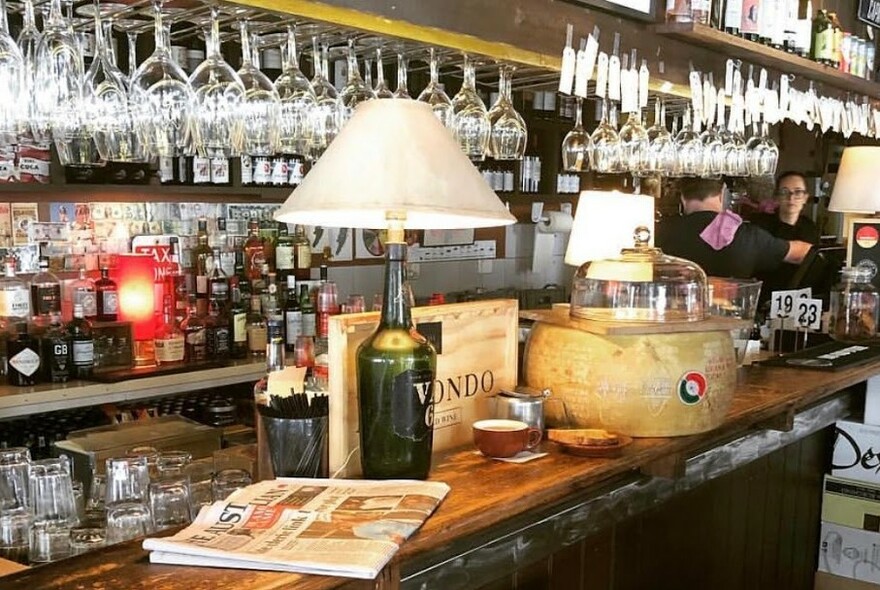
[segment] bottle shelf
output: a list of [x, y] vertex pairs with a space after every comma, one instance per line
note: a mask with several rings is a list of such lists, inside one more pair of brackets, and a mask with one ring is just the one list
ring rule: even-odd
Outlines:
[[291, 187], [227, 186], [203, 185], [166, 185], [156, 184], [134, 185], [112, 184], [72, 184], [54, 182], [45, 184], [37, 183], [18, 183], [0, 184], [0, 194], [32, 194], [36, 197], [45, 197], [49, 200], [56, 201], [64, 194], [88, 193], [90, 200], [99, 201], [104, 197], [114, 200], [138, 201], [147, 198], [153, 200], [176, 200], [182, 196], [197, 196], [201, 199], [225, 201], [240, 199], [250, 200], [255, 198], [271, 202], [283, 202], [295, 188]]
[[875, 98], [880, 98], [880, 83], [860, 78], [805, 58], [724, 32], [705, 25], [694, 23], [667, 23], [651, 25], [649, 28], [655, 33], [694, 45], [716, 51], [724, 55], [741, 59], [747, 62], [773, 69], [778, 72], [791, 74], [821, 83], [845, 92], [851, 92]]

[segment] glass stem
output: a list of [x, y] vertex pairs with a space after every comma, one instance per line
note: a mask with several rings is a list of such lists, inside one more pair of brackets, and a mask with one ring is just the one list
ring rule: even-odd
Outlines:
[[207, 49], [207, 54], [219, 57], [220, 53], [219, 17], [219, 8], [216, 6], [211, 6], [211, 18], [210, 37], [206, 37], [206, 42], [210, 45]]
[[126, 33], [128, 44], [128, 62], [129, 78], [133, 77], [137, 68], [136, 47], [137, 33], [129, 29]]
[[159, 49], [167, 50], [167, 41], [165, 37], [165, 31], [161, 9], [161, 2], [154, 0], [154, 11], [155, 17], [154, 30], [155, 42], [158, 50]]
[[576, 97], [575, 122], [575, 128], [580, 129], [583, 127], [582, 122], [582, 103], [583, 99], [580, 97]]
[[240, 37], [242, 57], [242, 67], [252, 63], [252, 53], [250, 39], [248, 32], [248, 26], [246, 21], [242, 21], [239, 23], [240, 31]]
[[314, 77], [317, 78], [321, 76], [322, 72], [322, 66], [321, 59], [320, 48], [317, 35], [312, 37], [313, 51], [313, 61]]
[[438, 62], [436, 57], [436, 53], [434, 48], [430, 48], [430, 80], [431, 84], [435, 86], [439, 84]]
[[376, 86], [378, 88], [382, 88], [385, 86], [384, 71], [382, 57], [382, 51], [381, 47], [376, 47], [376, 63], [377, 67]]
[[298, 69], [298, 58], [295, 34], [295, 25], [290, 25], [287, 30], [287, 53], [286, 57], [287, 65], [286, 70], [291, 71]]
[[407, 74], [406, 62], [402, 52], [397, 54], [397, 89], [399, 93], [408, 93]]
[[358, 67], [357, 60], [354, 48], [354, 39], [350, 38], [348, 41], [348, 53], [347, 57], [348, 67], [348, 81], [353, 84], [360, 77]]

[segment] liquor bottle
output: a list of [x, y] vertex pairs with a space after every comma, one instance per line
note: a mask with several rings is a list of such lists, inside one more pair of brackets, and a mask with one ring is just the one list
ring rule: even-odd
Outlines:
[[284, 311], [285, 342], [286, 348], [289, 352], [294, 352], [297, 339], [302, 334], [303, 328], [303, 318], [299, 300], [296, 289], [296, 278], [292, 275], [287, 277], [287, 294]]
[[742, 20], [743, 0], [727, 0], [726, 2], [723, 21], [724, 31], [733, 35], [739, 35]]
[[691, 9], [691, 4], [692, 0], [667, 0], [666, 5], [666, 22], [692, 22]]
[[221, 254], [219, 248], [213, 248], [213, 263], [208, 280], [208, 295], [209, 299], [215, 299], [220, 307], [225, 311], [229, 300], [229, 283], [227, 275], [223, 271], [219, 262]]
[[26, 322], [19, 322], [16, 327], [17, 337], [8, 341], [7, 346], [8, 361], [7, 378], [9, 384], [17, 386], [28, 386], [35, 385], [38, 381], [41, 361], [37, 341], [28, 334], [28, 327]]
[[27, 321], [31, 315], [30, 294], [27, 285], [22, 281], [16, 277], [14, 260], [8, 258], [5, 264], [5, 276], [0, 282], [0, 317], [7, 318], [11, 320], [15, 320], [19, 319]]
[[760, 5], [760, 12], [758, 28], [758, 41], [763, 44], [770, 45], [774, 29], [778, 28], [782, 29], [781, 24], [775, 21], [777, 4], [779, 0], [761, 0]]
[[693, 22], [698, 24], [707, 25], [709, 24], [710, 16], [710, 0], [691, 0], [691, 17]]
[[82, 268], [79, 271], [79, 277], [70, 284], [71, 314], [72, 312], [72, 306], [78, 304], [82, 306], [85, 318], [92, 320], [97, 317], [97, 298], [96, 294], [95, 281], [87, 277], [86, 269]]
[[287, 285], [287, 277], [294, 274], [295, 268], [295, 247], [293, 237], [289, 235], [288, 227], [286, 223], [278, 223], [278, 233], [277, 242], [275, 250], [275, 258], [276, 272], [279, 283], [283, 285]]
[[248, 224], [248, 236], [243, 246], [244, 260], [244, 270], [246, 278], [251, 281], [259, 280], [262, 270], [263, 265], [267, 263], [265, 253], [265, 247], [263, 241], [259, 235], [259, 222], [255, 219], [251, 219]]
[[316, 300], [317, 322], [317, 336], [323, 338], [328, 337], [329, 317], [332, 315], [336, 315], [341, 311], [338, 302], [338, 291], [335, 282], [328, 280], [327, 265], [321, 265], [321, 282], [319, 286]]
[[742, 18], [740, 26], [740, 35], [749, 40], [758, 42], [760, 29], [761, 7], [762, 0], [743, 0], [742, 7]]
[[268, 272], [265, 284], [261, 297], [261, 305], [263, 314], [266, 319], [276, 319], [283, 322], [283, 312], [280, 300], [276, 276], [275, 272]]
[[273, 474], [266, 435], [261, 417], [256, 407], [260, 405], [267, 406], [270, 402], [268, 390], [268, 380], [271, 373], [285, 369], [286, 364], [284, 344], [281, 325], [273, 321], [271, 325], [271, 339], [268, 331], [265, 338], [264, 354], [266, 354], [266, 375], [254, 385], [255, 421], [257, 440], [257, 476], [261, 479], [272, 478]]
[[248, 353], [247, 338], [247, 311], [243, 303], [242, 293], [240, 289], [239, 280], [237, 276], [233, 276], [230, 280], [231, 303], [229, 311], [229, 321], [231, 328], [230, 357], [237, 359], [246, 358]]
[[118, 320], [118, 295], [117, 284], [109, 276], [109, 269], [105, 267], [101, 269], [101, 278], [95, 282], [95, 286], [97, 298], [97, 320], [110, 322]]
[[828, 12], [828, 17], [831, 23], [831, 39], [829, 60], [828, 63], [833, 67], [838, 68], [841, 60], [841, 52], [844, 34], [836, 12]]
[[203, 218], [198, 219], [197, 244], [192, 251], [192, 257], [195, 269], [196, 285], [197, 311], [200, 316], [204, 316], [207, 311], [208, 289], [208, 279], [211, 272], [214, 261], [212, 257], [213, 252], [208, 244], [207, 219]]
[[262, 219], [259, 225], [259, 235], [263, 242], [265, 262], [269, 265], [270, 270], [274, 271], [276, 267], [275, 264], [275, 250], [277, 242], [277, 225], [273, 220]]
[[399, 239], [390, 239], [386, 246], [385, 295], [378, 329], [358, 347], [357, 364], [361, 459], [364, 477], [370, 479], [405, 478], [425, 479], [430, 469], [433, 438], [433, 387], [436, 370], [436, 354], [430, 343], [416, 331], [412, 321], [405, 280], [406, 244]]
[[207, 359], [207, 349], [205, 323], [197, 314], [197, 303], [195, 297], [190, 297], [187, 317], [182, 323], [180, 327], [184, 335], [185, 343], [185, 348], [184, 361], [188, 363], [203, 361]]
[[830, 56], [833, 31], [831, 21], [827, 18], [827, 10], [819, 9], [813, 22], [812, 59], [820, 63], [824, 64], [830, 62]]
[[40, 338], [41, 360], [44, 381], [55, 383], [63, 383], [69, 380], [72, 368], [72, 360], [71, 341], [61, 322], [60, 314], [54, 314], [48, 327]]
[[163, 320], [157, 329], [154, 341], [156, 362], [158, 366], [163, 366], [182, 363], [185, 357], [185, 338], [174, 317], [174, 310], [173, 299], [169, 294], [164, 297], [163, 312]]
[[294, 253], [295, 269], [294, 273], [298, 281], [311, 279], [311, 246], [302, 225], [296, 225], [294, 231]]
[[302, 316], [302, 335], [312, 337], [316, 336], [317, 330], [317, 318], [316, 309], [313, 303], [310, 295], [308, 286], [303, 283], [300, 287], [300, 305]]
[[66, 330], [71, 342], [73, 366], [72, 376], [78, 379], [87, 379], [91, 377], [95, 365], [94, 344], [91, 322], [84, 317], [84, 313], [81, 305], [74, 305], [73, 318], [66, 326]]
[[173, 317], [175, 323], [178, 327], [186, 317], [188, 312], [187, 305], [189, 292], [187, 288], [187, 276], [183, 273], [180, 261], [180, 246], [176, 239], [171, 242], [171, 271], [166, 275], [165, 292], [171, 296], [171, 301]]
[[206, 321], [206, 334], [207, 354], [209, 359], [217, 361], [226, 361], [230, 356], [230, 349], [231, 341], [230, 328], [228, 318], [225, 313], [225, 307], [216, 299], [212, 297], [209, 301], [208, 314]]
[[32, 314], [37, 318], [44, 318], [47, 324], [50, 317], [61, 313], [61, 291], [60, 282], [57, 276], [49, 271], [49, 257], [41, 256], [39, 260], [39, 272], [32, 277], [30, 286]]
[[267, 334], [267, 323], [261, 311], [261, 299], [259, 295], [251, 295], [251, 309], [247, 319], [247, 333], [248, 351], [251, 356], [261, 356], [266, 354]]

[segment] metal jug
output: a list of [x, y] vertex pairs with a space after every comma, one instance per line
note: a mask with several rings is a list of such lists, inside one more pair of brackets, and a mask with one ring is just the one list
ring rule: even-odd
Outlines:
[[519, 386], [512, 390], [503, 390], [496, 395], [489, 398], [494, 416], [498, 418], [516, 420], [524, 422], [532, 427], [539, 429], [543, 432], [544, 428], [544, 400], [552, 394], [549, 389], [539, 390]]

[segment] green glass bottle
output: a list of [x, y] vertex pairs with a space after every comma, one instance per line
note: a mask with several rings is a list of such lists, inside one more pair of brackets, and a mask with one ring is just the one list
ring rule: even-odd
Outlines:
[[404, 271], [407, 245], [393, 242], [386, 245], [385, 295], [378, 329], [358, 348], [357, 359], [361, 459], [364, 477], [372, 479], [410, 478], [426, 479], [430, 470], [433, 438], [434, 407], [432, 394], [436, 370], [436, 354], [430, 343], [417, 332], [412, 322]]

